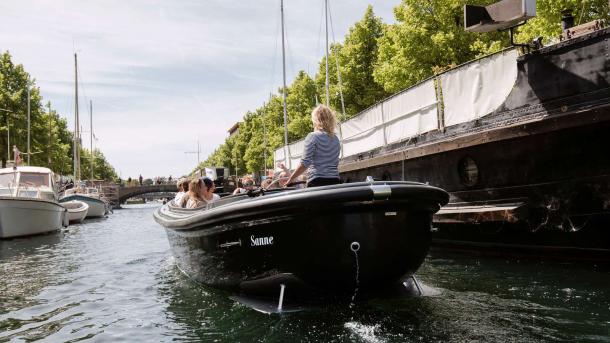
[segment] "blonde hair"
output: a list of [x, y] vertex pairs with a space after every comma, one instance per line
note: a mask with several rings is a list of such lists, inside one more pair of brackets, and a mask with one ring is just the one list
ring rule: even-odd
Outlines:
[[201, 179], [196, 178], [196, 179], [191, 180], [188, 187], [188, 191], [185, 196], [183, 196], [182, 200], [181, 207], [184, 207], [188, 201], [190, 199], [202, 201], [203, 200], [200, 193], [201, 193], [202, 183]]
[[312, 111], [312, 120], [314, 128], [321, 130], [325, 132], [331, 136], [335, 136], [335, 129], [337, 121], [333, 111], [328, 107], [324, 105], [320, 105]]

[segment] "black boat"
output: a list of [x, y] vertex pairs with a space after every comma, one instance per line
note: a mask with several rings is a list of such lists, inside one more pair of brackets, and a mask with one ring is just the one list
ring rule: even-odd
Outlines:
[[255, 191], [249, 194], [225, 197], [203, 209], [184, 209], [177, 207], [171, 202], [159, 209], [154, 215], [156, 221], [165, 227], [173, 254], [180, 269], [193, 280], [206, 285], [251, 296], [277, 296], [283, 283], [286, 298], [314, 299], [323, 298], [345, 298], [353, 296], [356, 290], [363, 297], [399, 284], [414, 273], [423, 262], [430, 246], [432, 215], [448, 202], [448, 194], [441, 189], [419, 183], [403, 182], [360, 182], [348, 184], [296, 190]]

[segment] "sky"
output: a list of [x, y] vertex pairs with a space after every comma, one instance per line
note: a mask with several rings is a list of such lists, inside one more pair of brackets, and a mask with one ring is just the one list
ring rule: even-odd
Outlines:
[[[178, 176], [188, 174], [197, 164], [197, 140], [201, 147], [200, 160], [204, 159], [228, 137], [227, 130], [248, 111], [259, 107], [281, 86], [282, 78], [279, 0], [97, 0], [2, 0], [0, 4], [0, 51], [10, 51], [15, 63], [22, 64], [35, 79], [45, 101], [50, 100], [54, 109], [68, 119], [69, 128], [73, 128], [74, 106], [74, 52], [78, 54], [80, 117], [84, 127], [83, 142], [89, 142], [89, 101], [93, 103], [93, 123], [96, 140], [95, 147], [100, 149], [122, 178], [135, 177]], [[323, 0], [286, 0], [284, 4], [287, 42], [287, 76], [289, 85], [300, 69], [313, 75], [324, 52]], [[401, 0], [330, 0], [334, 39], [341, 42], [351, 26], [361, 19], [367, 6], [371, 3], [375, 13], [387, 23], [394, 22], [393, 9]]]

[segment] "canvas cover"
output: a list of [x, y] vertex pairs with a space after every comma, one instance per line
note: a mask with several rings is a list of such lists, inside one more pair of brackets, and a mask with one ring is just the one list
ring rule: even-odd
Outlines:
[[444, 105], [444, 120], [445, 126], [449, 126], [467, 122], [478, 119], [491, 113], [500, 107], [511, 91], [517, 79], [517, 51], [513, 49], [469, 64], [441, 75], [440, 79]]

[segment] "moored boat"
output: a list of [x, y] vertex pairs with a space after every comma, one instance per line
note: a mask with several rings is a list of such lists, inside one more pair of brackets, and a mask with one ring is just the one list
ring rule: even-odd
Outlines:
[[62, 206], [66, 208], [68, 212], [68, 218], [70, 224], [79, 223], [83, 221], [86, 217], [88, 212], [89, 206], [87, 203], [81, 201], [73, 200], [72, 201], [62, 202]]
[[431, 216], [448, 202], [448, 194], [443, 190], [423, 184], [406, 182], [362, 182], [297, 190], [281, 190], [262, 192], [257, 196], [240, 195], [225, 197], [203, 209], [190, 210], [177, 207], [171, 202], [155, 212], [155, 220], [165, 227], [172, 250], [180, 269], [194, 280], [207, 285], [252, 296], [278, 295], [281, 283], [286, 286], [286, 297], [301, 298], [352, 297], [356, 289], [363, 296], [399, 284], [417, 270], [427, 254], [431, 238]]
[[16, 167], [0, 169], [0, 238], [7, 238], [40, 234], [58, 230], [68, 224], [67, 210], [58, 203], [55, 191], [54, 176], [52, 171], [46, 168], [36, 167]]
[[78, 201], [86, 203], [88, 207], [86, 218], [94, 218], [101, 217], [105, 216], [108, 212], [108, 205], [100, 198], [98, 190], [96, 188], [86, 187], [76, 187], [78, 188], [69, 189], [65, 191], [63, 195], [60, 199], [60, 203], [64, 203], [72, 201]]

